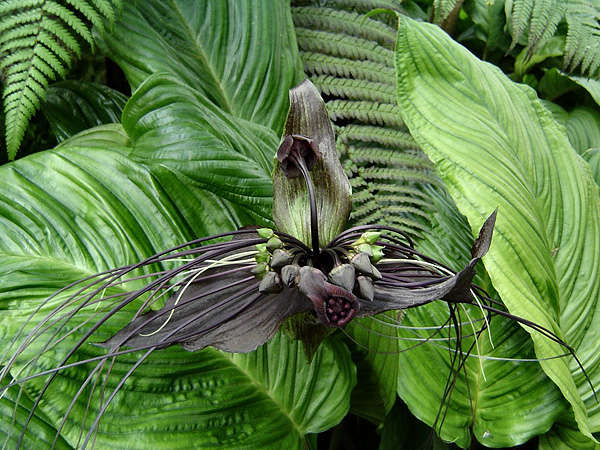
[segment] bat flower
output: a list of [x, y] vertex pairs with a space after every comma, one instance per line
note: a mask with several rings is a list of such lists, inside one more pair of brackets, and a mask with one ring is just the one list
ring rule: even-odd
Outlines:
[[[489, 248], [496, 212], [486, 221], [474, 246], [470, 263], [457, 274], [417, 252], [408, 236], [401, 231], [387, 226], [362, 226], [344, 229], [351, 210], [351, 188], [336, 153], [334, 133], [322, 99], [313, 84], [306, 81], [290, 91], [290, 107], [281, 144], [277, 152], [273, 176], [274, 190], [273, 215], [275, 229], [249, 228], [196, 240], [153, 256], [136, 264], [111, 270], [65, 288], [82, 287], [45, 317], [29, 334], [25, 342], [5, 364], [5, 374], [23, 350], [51, 328], [70, 329], [69, 321], [83, 310], [93, 309], [93, 315], [83, 323], [90, 328], [51, 373], [70, 365], [69, 360], [84, 343], [96, 339], [96, 345], [111, 349], [105, 358], [137, 350], [155, 350], [177, 344], [192, 352], [210, 346], [231, 352], [250, 352], [270, 339], [287, 319], [297, 315], [292, 330], [297, 337], [317, 345], [325, 330], [342, 327], [354, 319], [387, 311], [416, 307], [439, 299], [448, 302], [474, 302], [472, 281], [476, 264]], [[127, 325], [101, 343], [97, 338], [114, 317], [129, 312], [133, 317]], [[136, 289], [123, 289], [137, 282]], [[120, 293], [108, 294], [118, 287]], [[159, 272], [147, 270], [159, 266]]]
[[[38, 308], [9, 345], [0, 366], [0, 381], [7, 380], [1, 390], [45, 374], [48, 379], [31, 407], [28, 423], [57, 372], [69, 367], [94, 361], [98, 363], [76, 393], [75, 400], [103, 369], [103, 365], [117, 355], [146, 350], [105, 401], [91, 429], [96, 427], [104, 411], [128, 376], [154, 351], [176, 344], [193, 352], [210, 346], [231, 352], [250, 352], [270, 339], [283, 324], [305, 343], [308, 357], [326, 332], [346, 325], [355, 319], [387, 311], [417, 307], [433, 301], [445, 301], [453, 307], [460, 303], [477, 303], [482, 309], [509, 317], [533, 328], [573, 350], [544, 328], [478, 301], [478, 297], [490, 300], [472, 281], [477, 263], [489, 250], [496, 214], [495, 210], [484, 223], [472, 249], [470, 262], [457, 273], [418, 252], [408, 236], [401, 231], [384, 225], [345, 227], [351, 208], [349, 183], [336, 154], [334, 134], [323, 102], [314, 86], [307, 80], [290, 91], [290, 107], [273, 175], [274, 190], [273, 213], [275, 228], [248, 228], [195, 240], [153, 256], [141, 262], [102, 273], [65, 287]], [[34, 372], [40, 356], [63, 342], [69, 345], [49, 370]], [[99, 356], [78, 361], [76, 353], [87, 341], [110, 350]], [[40, 320], [34, 318], [55, 302], [59, 304]], [[24, 374], [19, 370], [13, 382], [10, 371], [20, 367], [31, 371]], [[57, 300], [67, 289], [74, 293], [62, 301]]]
[[[146, 293], [150, 298], [132, 321], [112, 337], [98, 345], [109, 348], [150, 349], [179, 344], [189, 350], [199, 350], [209, 345], [231, 352], [247, 352], [255, 349], [273, 336], [287, 318], [301, 314], [301, 322], [315, 330], [342, 327], [354, 319], [392, 310], [416, 307], [438, 299], [450, 302], [473, 302], [471, 282], [476, 262], [489, 250], [495, 213], [487, 220], [474, 247], [470, 263], [457, 274], [418, 253], [407, 236], [400, 231], [387, 226], [361, 226], [343, 230], [351, 209], [349, 182], [336, 155], [334, 134], [322, 100], [314, 85], [306, 81], [290, 92], [291, 107], [287, 118], [284, 135], [276, 156], [273, 213], [276, 229], [247, 229], [227, 234], [235, 237], [228, 242], [202, 246], [166, 257], [159, 255], [143, 263], [147, 264], [186, 256], [189, 262], [165, 273], [145, 287], [122, 300], [106, 316]], [[141, 314], [148, 302], [166, 294], [170, 293], [162, 308]], [[122, 271], [112, 275], [122, 277]]]

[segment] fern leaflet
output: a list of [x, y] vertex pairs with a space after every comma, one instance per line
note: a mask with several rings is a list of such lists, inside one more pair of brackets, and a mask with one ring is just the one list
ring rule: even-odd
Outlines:
[[593, 0], [547, 0], [543, 1], [527, 0], [514, 0], [510, 14], [510, 22], [512, 30], [512, 40], [511, 49], [515, 47], [519, 40], [525, 35], [527, 42], [526, 51], [531, 56], [553, 36], [562, 21], [566, 21], [567, 27], [566, 45], [564, 59], [564, 66], [573, 72], [578, 66], [581, 74], [589, 76], [598, 76], [598, 69], [600, 65], [600, 11]]
[[74, 58], [81, 55], [81, 40], [86, 41], [89, 45], [93, 43], [91, 27], [95, 26], [101, 31], [115, 20], [116, 10], [121, 6], [121, 0], [6, 0], [0, 4], [0, 74], [4, 86], [3, 97], [6, 131], [6, 142], [9, 158], [14, 160], [30, 119], [38, 108], [50, 81], [64, 77]]
[[[333, 1], [330, 8], [297, 7], [292, 10], [304, 70], [324, 96], [338, 136], [337, 145], [353, 190], [353, 205], [352, 220], [356, 223], [384, 223], [399, 227], [416, 236], [420, 236], [427, 231], [427, 215], [431, 203], [420, 187], [439, 183], [431, 163], [419, 148], [402, 121], [396, 97], [396, 72], [394, 67], [395, 23], [388, 23], [390, 16], [382, 15], [366, 19], [364, 13], [383, 5], [377, 0], [353, 0], [341, 2]], [[390, 6], [399, 6], [399, 2], [390, 2]]]

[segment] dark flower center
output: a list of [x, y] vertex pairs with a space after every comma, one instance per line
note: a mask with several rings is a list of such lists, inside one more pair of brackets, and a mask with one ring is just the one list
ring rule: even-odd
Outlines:
[[349, 322], [356, 312], [356, 311], [352, 306], [351, 302], [345, 298], [339, 297], [331, 297], [326, 304], [326, 316], [333, 326], [339, 327], [344, 325]]

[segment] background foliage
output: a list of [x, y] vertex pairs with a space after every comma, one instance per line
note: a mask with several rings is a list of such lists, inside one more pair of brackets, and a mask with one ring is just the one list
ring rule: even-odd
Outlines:
[[[600, 385], [598, 318], [599, 160], [598, 9], [592, 1], [392, 1], [264, 2], [214, 1], [78, 2], [78, 10], [65, 1], [6, 1], [0, 6], [0, 69], [3, 90], [6, 154], [13, 159], [24, 135], [20, 159], [0, 166], [0, 338], [7, 343], [40, 301], [65, 284], [106, 269], [130, 263], [188, 240], [249, 224], [270, 225], [272, 160], [287, 110], [287, 90], [308, 76], [322, 92], [336, 129], [342, 161], [353, 186], [353, 223], [385, 223], [403, 228], [417, 238], [419, 249], [457, 269], [467, 259], [474, 232], [497, 205], [500, 210], [494, 241], [478, 282], [503, 300], [511, 312], [550, 328], [575, 348], [595, 387]], [[388, 325], [397, 314], [362, 320], [325, 340], [309, 366], [298, 343], [281, 334], [256, 352], [238, 356], [210, 349], [192, 354], [173, 347], [154, 356], [131, 376], [100, 423], [94, 445], [101, 448], [211, 448], [295, 448], [324, 446], [400, 448], [424, 444], [446, 447], [429, 429], [439, 414], [450, 366], [451, 331], [445, 327], [434, 340], [413, 348], [448, 319], [447, 306], [436, 304], [403, 313], [402, 328]], [[543, 336], [495, 316], [489, 335], [482, 335], [458, 377], [438, 435], [460, 447], [527, 445], [542, 448], [596, 448], [590, 434], [600, 432], [600, 408], [578, 365], [570, 358], [549, 359], [565, 353]], [[82, 426], [87, 430], [101, 402], [93, 397], [86, 417], [87, 395], [75, 404], [65, 423], [61, 423], [75, 389], [87, 375], [85, 366], [60, 373], [26, 432], [24, 446], [51, 446], [60, 427], [56, 448], [77, 448]], [[40, 385], [36, 380], [21, 393], [13, 388], [1, 400], [0, 436], [12, 447]], [[107, 384], [113, 388], [136, 360], [135, 355], [120, 359]], [[92, 38], [99, 55], [77, 62], [69, 77], [68, 67], [89, 50]], [[102, 73], [115, 62], [127, 86]], [[39, 366], [48, 367], [68, 350], [67, 342]], [[364, 15], [381, 6], [401, 14]], [[78, 358], [91, 357], [100, 350], [84, 348]], [[473, 343], [465, 326], [463, 349]], [[53, 79], [66, 76], [69, 80], [47, 86]], [[481, 315], [473, 308], [467, 312], [474, 320]]]

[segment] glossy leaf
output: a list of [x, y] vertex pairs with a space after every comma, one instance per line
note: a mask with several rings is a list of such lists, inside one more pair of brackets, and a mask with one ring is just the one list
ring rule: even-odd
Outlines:
[[478, 39], [484, 42], [488, 52], [498, 49], [506, 51], [510, 45], [510, 40], [504, 30], [506, 24], [505, 1], [499, 1], [489, 2], [488, 0], [470, 0], [465, 3], [465, 9], [471, 19], [475, 25], [475, 33]]
[[397, 320], [399, 314], [395, 311], [376, 316], [359, 319], [353, 321], [344, 329], [354, 343], [349, 345], [353, 351], [353, 356], [357, 366], [358, 384], [352, 393], [351, 412], [364, 418], [379, 426], [390, 411], [396, 400], [399, 367], [397, 354], [399, 350], [395, 328], [389, 325]]
[[287, 111], [287, 90], [301, 81], [302, 77], [288, 3], [284, 1], [268, 2], [211, 0], [198, 3], [178, 0], [152, 0], [124, 5], [120, 21], [115, 26], [114, 32], [103, 41], [101, 47], [123, 70], [134, 90], [151, 74], [162, 72], [170, 73], [182, 83], [198, 90], [223, 111], [272, 128], [279, 134]]
[[106, 86], [90, 82], [74, 81], [66, 81], [52, 84], [46, 91], [46, 98], [42, 104], [41, 109], [48, 121], [59, 143], [80, 132], [101, 124], [120, 123], [121, 114], [127, 100], [124, 95]]
[[[600, 376], [598, 356], [591, 351], [591, 343], [597, 341], [592, 311], [596, 309], [600, 285], [596, 272], [600, 233], [600, 202], [592, 179], [582, 160], [570, 148], [567, 138], [530, 89], [512, 83], [498, 69], [481, 62], [437, 28], [400, 17], [396, 59], [398, 74], [398, 100], [403, 109], [403, 117], [415, 138], [431, 158], [460, 210], [469, 220], [472, 230], [476, 230], [490, 210], [499, 207], [498, 221], [489, 255], [483, 259], [494, 286], [511, 313], [535, 322], [565, 337], [568, 343], [573, 345], [595, 384]], [[585, 398], [588, 411], [595, 416], [590, 389], [575, 362], [565, 357], [540, 361], [545, 372], [560, 389], [577, 421], [580, 430], [589, 437], [590, 429], [581, 395]], [[529, 329], [539, 359], [561, 356], [566, 352], [562, 347]], [[475, 425], [475, 433], [481, 441], [495, 434], [479, 426], [485, 425], [506, 431], [514, 424], [496, 420]], [[549, 413], [544, 421], [547, 428], [553, 423], [555, 414]], [[510, 396], [510, 390], [496, 392], [496, 397]], [[563, 404], [557, 399], [556, 408]], [[534, 385], [541, 381], [531, 380]]]
[[[140, 260], [152, 253], [184, 242], [194, 236], [216, 230], [211, 223], [201, 223], [203, 215], [212, 215], [233, 228], [239, 219], [227, 209], [220, 209], [221, 201], [211, 208], [212, 195], [206, 196], [196, 222], [187, 222], [177, 204], [197, 202], [199, 194], [188, 191], [180, 177], [157, 178], [150, 167], [127, 157], [132, 148], [123, 147], [118, 128], [85, 132], [95, 144], [101, 136], [106, 148], [86, 148], [82, 137], [76, 136], [56, 150], [44, 152], [2, 167], [0, 203], [1, 217], [0, 280], [0, 339], [9, 343], [24, 320], [42, 300], [66, 284], [104, 269]], [[95, 442], [99, 448], [186, 448], [192, 446], [211, 447], [301, 448], [307, 434], [320, 432], [337, 424], [348, 410], [351, 389], [355, 383], [355, 370], [346, 347], [334, 341], [326, 341], [314, 355], [312, 365], [308, 365], [300, 344], [277, 336], [266, 346], [251, 354], [234, 356], [212, 349], [191, 354], [177, 347], [153, 354], [128, 380], [101, 421]], [[59, 374], [53, 382], [26, 439], [37, 439], [39, 444], [51, 442], [51, 429], [36, 426], [47, 414], [58, 427], [76, 389], [89, 373], [89, 366], [79, 366]], [[89, 427], [99, 408], [100, 389], [96, 389], [90, 408], [86, 413], [87, 392], [77, 401], [62, 431], [63, 437], [76, 447], [82, 426]], [[105, 388], [110, 392], [141, 355], [133, 354], [119, 359], [112, 369]], [[82, 332], [58, 344], [43, 364], [47, 367], [56, 364]], [[130, 320], [133, 311], [125, 312], [114, 319], [97, 341], [107, 338]], [[84, 346], [76, 357], [83, 358], [101, 355], [105, 351], [94, 346]], [[24, 395], [37, 395], [43, 379], [36, 379], [26, 383]], [[72, 321], [73, 327], [98, 314], [92, 306]], [[169, 195], [160, 180], [179, 193], [176, 200]], [[3, 427], [11, 426], [11, 415], [3, 415], [0, 421]], [[52, 302], [41, 311], [42, 316], [54, 307]], [[176, 162], [178, 149], [173, 149], [171, 156]], [[41, 350], [41, 341], [31, 351]]]
[[[19, 390], [16, 386], [8, 390], [0, 400], [0, 411], [2, 419], [0, 419], [0, 440], [5, 446], [16, 447], [19, 436], [19, 433], [15, 430], [20, 430], [24, 426], [33, 403], [26, 394], [19, 397]], [[32, 448], [49, 447], [53, 442], [56, 431], [56, 429], [47, 418], [42, 417], [37, 413], [33, 418], [33, 423], [29, 424], [29, 429], [23, 440], [23, 445], [28, 448]], [[59, 438], [55, 446], [56, 450], [69, 450], [74, 449], [63, 438]], [[10, 380], [6, 380], [3, 384], [5, 384]], [[13, 416], [16, 418], [12, 421]]]
[[[238, 216], [237, 227], [233, 228], [222, 221], [221, 214], [205, 215], [202, 220], [207, 224], [212, 223], [212, 232], [203, 233], [198, 236], [216, 234], [218, 230], [232, 230], [242, 225], [251, 224], [265, 225], [271, 223], [272, 185], [270, 174], [272, 167], [272, 158], [277, 148], [279, 138], [269, 129], [222, 112], [200, 92], [181, 84], [171, 76], [159, 74], [149, 78], [132, 97], [123, 113], [123, 126], [132, 140], [133, 156], [149, 166], [168, 194], [178, 202], [178, 207], [190, 222], [197, 221], [198, 211], [204, 210], [202, 203], [208, 199], [227, 211]], [[193, 194], [184, 202], [179, 200], [180, 192], [173, 189], [183, 189]]]

